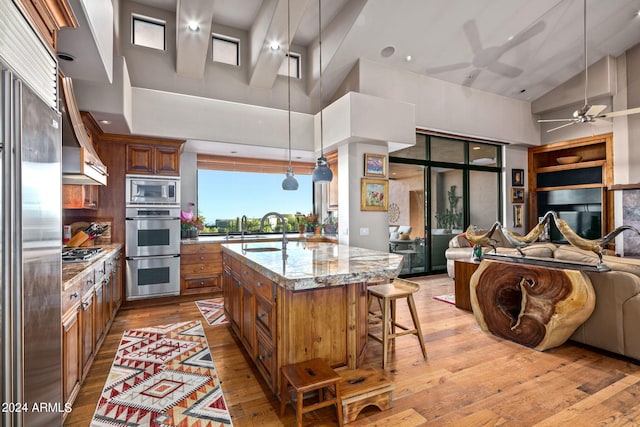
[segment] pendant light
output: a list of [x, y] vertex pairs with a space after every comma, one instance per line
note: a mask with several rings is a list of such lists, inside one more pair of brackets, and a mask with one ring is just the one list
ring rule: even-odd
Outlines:
[[319, 20], [318, 18], [319, 26], [319, 81], [320, 103], [320, 147], [321, 149], [320, 156], [317, 160], [317, 164], [312, 174], [312, 178], [314, 183], [330, 183], [334, 175], [328, 166], [328, 162], [323, 152], [323, 110], [322, 106], [323, 102], [322, 93], [322, 41], [321, 6], [321, 0], [318, 0]]
[[288, 72], [287, 76], [288, 98], [288, 167], [285, 174], [286, 176], [282, 183], [282, 190], [293, 191], [298, 190], [298, 182], [295, 177], [294, 174], [291, 161], [291, 89], [290, 85], [291, 75], [291, 67], [290, 46], [291, 42], [290, 37], [290, 0], [287, 0], [287, 16], [288, 22], [287, 26], [288, 30], [287, 53], [285, 56], [288, 66], [287, 68]]

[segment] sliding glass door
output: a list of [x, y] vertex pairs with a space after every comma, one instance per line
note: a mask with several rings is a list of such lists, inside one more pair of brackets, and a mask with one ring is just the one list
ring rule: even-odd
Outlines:
[[390, 251], [405, 255], [401, 275], [417, 275], [447, 271], [445, 252], [452, 237], [463, 232], [470, 223], [484, 228], [501, 219], [501, 146], [422, 134], [417, 134], [416, 146], [390, 153], [389, 180], [389, 247]]

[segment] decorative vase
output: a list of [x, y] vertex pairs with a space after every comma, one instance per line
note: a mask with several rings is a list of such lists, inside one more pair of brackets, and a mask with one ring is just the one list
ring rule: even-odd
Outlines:
[[320, 226], [316, 226], [315, 229], [315, 235], [320, 235], [321, 233], [321, 228]]
[[189, 230], [181, 230], [181, 239], [185, 239], [189, 238]]
[[197, 239], [198, 237], [198, 230], [195, 228], [188, 230], [188, 238], [193, 239]]
[[304, 224], [298, 224], [298, 227], [300, 235], [303, 235], [305, 231], [306, 227], [306, 225]]

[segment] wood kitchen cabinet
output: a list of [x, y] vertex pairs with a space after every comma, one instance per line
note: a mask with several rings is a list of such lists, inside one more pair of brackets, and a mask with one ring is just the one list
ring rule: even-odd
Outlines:
[[200, 294], [198, 293], [218, 294], [222, 294], [222, 257], [221, 246], [219, 243], [195, 244], [188, 243], [181, 245], [181, 295]]
[[367, 286], [366, 282], [323, 287], [300, 291], [287, 290], [223, 249], [223, 282], [225, 314], [229, 320], [232, 329], [272, 392], [277, 393], [280, 379], [280, 367], [319, 357], [325, 359], [331, 366], [355, 368], [362, 362], [367, 341]]
[[66, 403], [73, 403], [83, 380], [86, 376], [97, 353], [113, 321], [122, 300], [121, 284], [122, 252], [119, 248], [74, 277], [73, 284], [62, 291], [62, 313], [63, 382], [62, 386], [63, 394]]
[[88, 185], [64, 184], [62, 193], [63, 209], [90, 209], [94, 210], [98, 208], [98, 195], [100, 186]]
[[179, 176], [180, 172], [180, 145], [142, 144], [127, 144], [126, 157], [126, 174], [143, 174], [156, 175]]
[[67, 0], [15, 0], [26, 12], [44, 40], [54, 52], [56, 51], [58, 30], [64, 27], [78, 28], [78, 24], [76, 18], [70, 5]]
[[275, 336], [276, 324], [275, 310], [276, 290], [276, 284], [259, 273], [225, 255], [224, 259], [225, 269], [223, 289], [225, 290], [224, 300], [225, 308], [225, 314], [230, 321], [232, 329], [239, 337], [245, 349], [256, 365], [272, 391], [277, 392], [277, 380], [276, 369], [277, 364]]
[[72, 401], [76, 396], [80, 386], [82, 370], [80, 354], [81, 342], [81, 335], [79, 315], [80, 307], [80, 303], [76, 303], [71, 310], [66, 313], [62, 320], [63, 376], [63, 382], [62, 386], [63, 392], [63, 397], [65, 402]]

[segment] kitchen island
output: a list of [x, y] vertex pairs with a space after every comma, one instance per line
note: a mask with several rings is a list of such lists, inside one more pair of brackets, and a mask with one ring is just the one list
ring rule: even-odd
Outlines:
[[334, 367], [358, 368], [366, 349], [367, 337], [367, 283], [388, 282], [397, 276], [401, 268], [403, 256], [332, 243], [301, 242], [289, 242], [284, 251], [281, 242], [223, 244], [223, 284], [225, 311], [233, 330], [273, 392], [277, 394], [281, 366], [320, 357]]

